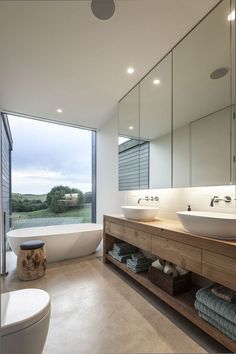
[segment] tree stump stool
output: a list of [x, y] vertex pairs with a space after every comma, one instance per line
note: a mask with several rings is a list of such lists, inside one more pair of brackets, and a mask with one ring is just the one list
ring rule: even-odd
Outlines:
[[41, 277], [45, 274], [47, 261], [46, 258], [46, 254], [44, 244], [44, 242], [39, 240], [34, 240], [30, 241], [27, 241], [20, 244], [20, 249], [18, 254], [17, 263], [17, 272], [20, 279], [25, 281], [37, 279]]

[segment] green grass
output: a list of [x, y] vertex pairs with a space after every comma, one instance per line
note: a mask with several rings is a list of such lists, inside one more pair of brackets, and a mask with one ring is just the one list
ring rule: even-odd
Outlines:
[[72, 209], [68, 211], [61, 213], [55, 213], [50, 210], [51, 209], [46, 209], [29, 212], [13, 212], [13, 220], [15, 219], [22, 218], [20, 219], [37, 218], [56, 217], [86, 217], [86, 218], [90, 217], [91, 213], [91, 206], [89, 205], [79, 209]]
[[28, 227], [42, 226], [63, 224], [84, 223], [91, 223], [91, 205], [89, 204], [80, 209], [73, 209], [66, 212], [60, 213], [54, 213], [48, 209], [41, 210], [29, 212], [14, 212], [12, 216], [13, 216], [13, 229], [23, 228]]

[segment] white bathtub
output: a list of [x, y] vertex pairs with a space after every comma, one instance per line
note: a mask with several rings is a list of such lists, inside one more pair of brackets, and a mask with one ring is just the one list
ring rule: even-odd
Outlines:
[[88, 224], [77, 224], [61, 225], [16, 229], [8, 232], [7, 235], [8, 240], [13, 251], [17, 256], [20, 244], [25, 241], [40, 239], [45, 242], [47, 256], [47, 260], [49, 263], [63, 260], [85, 256], [94, 253], [102, 238], [102, 234], [103, 226], [100, 224], [86, 223]]

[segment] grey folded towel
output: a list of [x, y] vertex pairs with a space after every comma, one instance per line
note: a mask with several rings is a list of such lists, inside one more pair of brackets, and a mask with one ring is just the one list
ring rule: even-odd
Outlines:
[[203, 288], [199, 290], [198, 290], [196, 294], [196, 299], [216, 313], [220, 315], [224, 318], [230, 321], [234, 324], [236, 324], [236, 303], [230, 303], [218, 298], [211, 292], [211, 288]]
[[123, 255], [119, 255], [118, 253], [113, 250], [110, 250], [108, 253], [109, 255], [118, 261], [122, 263], [125, 263], [130, 256], [130, 254]]
[[136, 247], [127, 243], [123, 242], [118, 242], [120, 243], [114, 243], [113, 248], [113, 250], [117, 252], [119, 255], [131, 253], [134, 253], [136, 249]]
[[236, 336], [230, 332], [228, 331], [217, 322], [212, 319], [203, 313], [202, 312], [198, 312], [199, 316], [200, 317], [205, 320], [216, 328], [228, 337], [233, 340], [236, 341]]
[[230, 321], [226, 319], [209, 308], [197, 300], [195, 302], [195, 308], [200, 312], [212, 319], [212, 320], [216, 322], [227, 331], [231, 333], [232, 335], [236, 336], [236, 325], [234, 324]]

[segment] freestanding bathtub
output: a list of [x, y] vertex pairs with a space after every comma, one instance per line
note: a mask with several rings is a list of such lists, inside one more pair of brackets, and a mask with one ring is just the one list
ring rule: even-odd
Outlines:
[[100, 224], [87, 223], [83, 224], [75, 224], [61, 225], [16, 229], [8, 232], [7, 235], [8, 240], [13, 251], [17, 256], [20, 244], [25, 241], [39, 239], [45, 242], [47, 260], [49, 263], [74, 258], [85, 256], [94, 253], [102, 238], [102, 234], [103, 226]]

